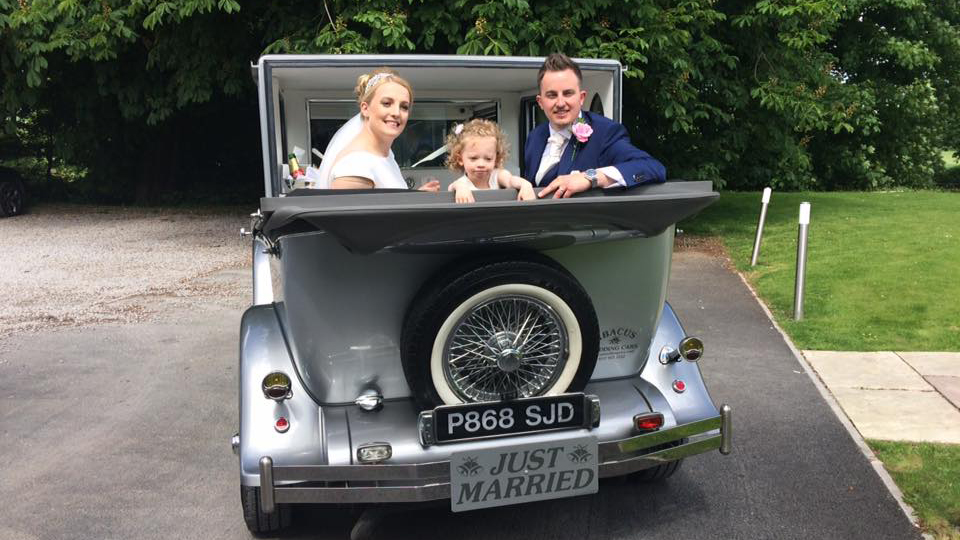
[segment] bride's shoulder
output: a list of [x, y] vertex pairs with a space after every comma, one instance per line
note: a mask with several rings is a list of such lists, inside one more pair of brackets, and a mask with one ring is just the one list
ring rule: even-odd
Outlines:
[[336, 161], [332, 168], [333, 177], [354, 176], [371, 178], [375, 163], [371, 158], [377, 157], [368, 152], [360, 150], [353, 150], [341, 155]]
[[337, 160], [337, 164], [350, 161], [359, 161], [367, 160], [375, 156], [371, 153], [363, 150], [351, 150], [353, 151], [348, 151], [341, 155]]

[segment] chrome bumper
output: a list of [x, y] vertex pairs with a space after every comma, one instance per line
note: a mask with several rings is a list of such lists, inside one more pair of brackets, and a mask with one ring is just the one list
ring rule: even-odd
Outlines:
[[[332, 503], [336, 504], [420, 502], [450, 498], [449, 461], [398, 465], [274, 466], [272, 457], [265, 456], [260, 459], [260, 505], [263, 512], [272, 513], [277, 504], [302, 503]], [[599, 477], [620, 476], [686, 457], [717, 449], [723, 454], [731, 452], [732, 410], [728, 405], [723, 405], [718, 416], [616, 441], [599, 443]], [[678, 441], [688, 439], [685, 443], [644, 453], [644, 451]], [[303, 483], [320, 484], [304, 487]]]

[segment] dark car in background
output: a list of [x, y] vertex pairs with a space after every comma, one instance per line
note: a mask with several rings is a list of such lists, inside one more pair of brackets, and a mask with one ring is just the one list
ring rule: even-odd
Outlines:
[[25, 186], [21, 175], [16, 170], [4, 167], [0, 167], [0, 217], [14, 216], [23, 213], [25, 208], [26, 196]]

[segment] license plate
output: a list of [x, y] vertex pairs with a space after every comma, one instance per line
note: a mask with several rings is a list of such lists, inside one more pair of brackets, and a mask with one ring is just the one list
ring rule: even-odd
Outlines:
[[507, 401], [478, 403], [437, 407], [434, 412], [436, 437], [438, 443], [565, 429], [590, 427], [589, 403], [582, 393], [545, 397], [525, 398]]
[[453, 452], [450, 462], [451, 510], [456, 512], [595, 493], [598, 491], [598, 446], [595, 438], [578, 436], [547, 442], [503, 446], [475, 451]]

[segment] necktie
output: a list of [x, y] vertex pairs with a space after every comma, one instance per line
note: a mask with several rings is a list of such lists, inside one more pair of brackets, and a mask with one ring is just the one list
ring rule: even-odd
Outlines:
[[548, 152], [542, 159], [535, 178], [535, 183], [538, 184], [548, 171], [553, 167], [559, 163], [563, 146], [566, 140], [560, 133], [554, 133], [548, 138], [547, 145]]

